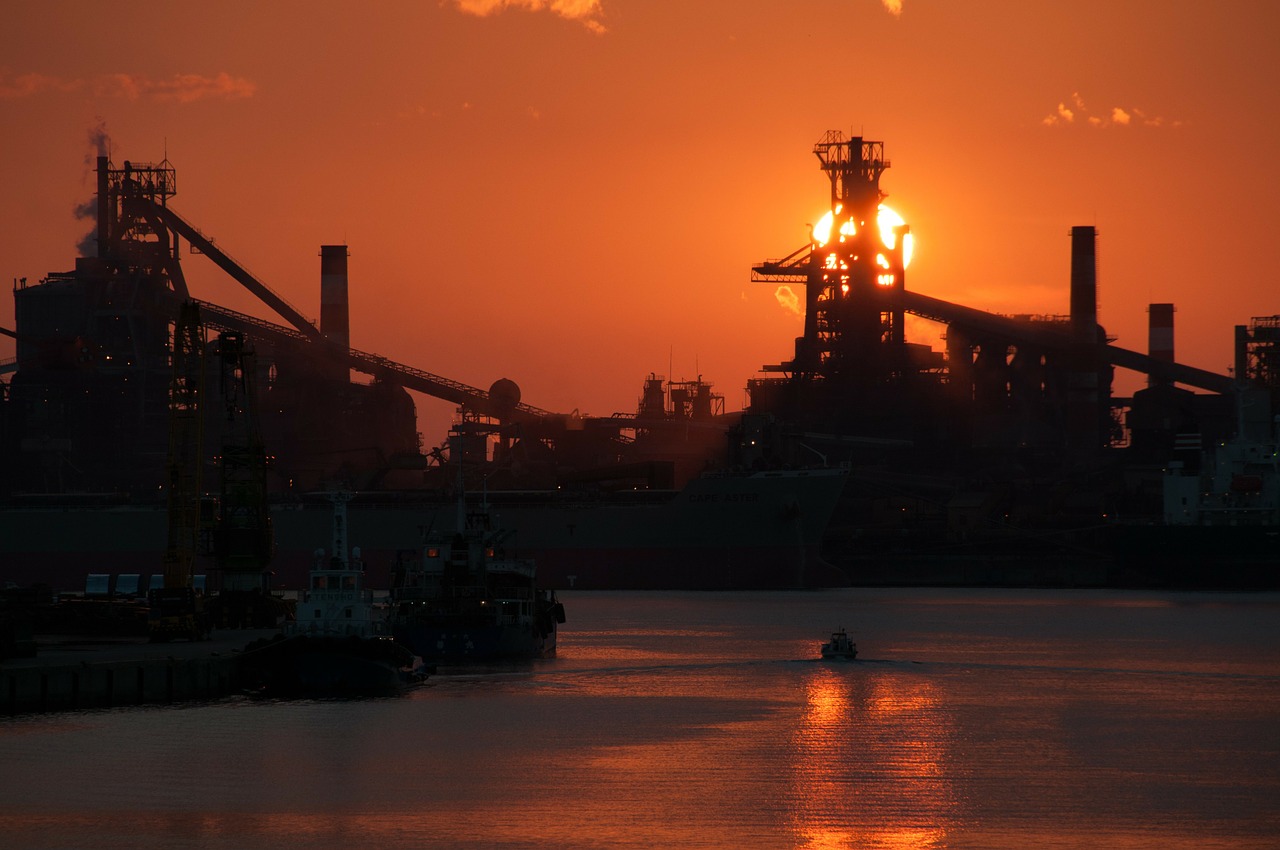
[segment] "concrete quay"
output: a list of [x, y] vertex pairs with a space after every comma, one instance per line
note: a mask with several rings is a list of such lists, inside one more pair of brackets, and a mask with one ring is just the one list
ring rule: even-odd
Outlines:
[[241, 650], [252, 641], [278, 633], [274, 629], [257, 630], [220, 630], [209, 640], [194, 642], [149, 643], [146, 637], [97, 637], [37, 635], [37, 655], [32, 658], [13, 658], [0, 661], [0, 714], [21, 714], [217, 698], [238, 691], [236, 660]]

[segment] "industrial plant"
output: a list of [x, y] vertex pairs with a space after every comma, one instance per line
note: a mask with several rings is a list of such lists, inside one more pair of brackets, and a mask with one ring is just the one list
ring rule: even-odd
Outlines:
[[[710, 382], [644, 378], [637, 410], [600, 418], [553, 412], [526, 404], [515, 381], [504, 378], [483, 390], [350, 346], [347, 245], [320, 246], [318, 322], [308, 318], [171, 207], [177, 175], [172, 165], [97, 160], [96, 253], [36, 282], [14, 281], [16, 359], [0, 365], [0, 462], [6, 581], [59, 583], [120, 551], [116, 569], [160, 573], [160, 552], [192, 574], [207, 568], [220, 589], [250, 591], [304, 569], [307, 529], [286, 529], [336, 485], [356, 493], [352, 517], [408, 516], [459, 488], [489, 493], [528, 525], [520, 532], [563, 586], [640, 587], [812, 586], [839, 583], [1155, 584], [1202, 581], [1205, 558], [1227, 563], [1240, 584], [1272, 586], [1280, 517], [1275, 424], [1280, 405], [1280, 315], [1235, 327], [1235, 368], [1226, 376], [1176, 362], [1173, 304], [1151, 304], [1147, 352], [1117, 346], [1098, 321], [1097, 232], [1090, 225], [1071, 228], [1070, 315], [1001, 315], [909, 290], [910, 227], [884, 206], [885, 144], [832, 131], [812, 148], [830, 187], [830, 211], [797, 250], [750, 267], [753, 282], [803, 288], [804, 327], [788, 353], [749, 382], [747, 409], [729, 412]], [[815, 502], [793, 478], [768, 478], [769, 536], [730, 551], [728, 541], [758, 521], [730, 513], [693, 516], [688, 505], [739, 501], [730, 489], [696, 499], [686, 491], [713, 476], [790, 475], [815, 469], [839, 470], [841, 484]], [[181, 264], [200, 254], [257, 297], [277, 318], [272, 323], [201, 300], [188, 288]], [[420, 517], [370, 542], [366, 561], [389, 572], [428, 522]], [[410, 390], [458, 405], [455, 430], [422, 440]], [[944, 351], [908, 339], [908, 314], [943, 326]], [[665, 540], [638, 509], [661, 503], [667, 528], [689, 520], [679, 539]], [[1147, 387], [1124, 397], [1112, 392], [1117, 367], [1146, 375]], [[636, 515], [622, 524], [588, 519], [582, 505], [603, 511], [623, 504]], [[778, 557], [774, 545], [804, 522], [802, 553]], [[127, 546], [114, 538], [124, 517], [146, 517]], [[79, 542], [47, 538], [55, 510], [64, 526]], [[1167, 555], [1161, 544], [1194, 527], [1204, 546], [1178, 537]], [[1230, 551], [1205, 528], [1234, 529]], [[658, 567], [687, 553], [678, 574]]]

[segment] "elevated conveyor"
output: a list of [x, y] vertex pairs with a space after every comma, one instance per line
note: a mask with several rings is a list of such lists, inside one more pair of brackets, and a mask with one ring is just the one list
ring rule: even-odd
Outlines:
[[[1012, 343], [1024, 343], [1056, 349], [1063, 349], [1079, 345], [1079, 341], [1067, 331], [1044, 324], [1033, 323], [965, 306], [912, 291], [895, 289], [884, 292], [884, 309], [899, 308], [916, 316], [949, 325], [955, 325], [1006, 338]], [[1099, 356], [1104, 363], [1149, 375], [1167, 382], [1174, 382], [1219, 394], [1226, 394], [1235, 390], [1232, 377], [1186, 365], [1155, 358], [1105, 342], [1099, 348]], [[779, 260], [769, 260], [752, 268], [752, 281], [766, 283], [806, 283], [809, 275], [811, 246], [805, 246]]]
[[379, 355], [342, 347], [323, 337], [313, 338], [292, 329], [206, 302], [198, 302], [206, 324], [211, 328], [240, 331], [272, 344], [296, 345], [313, 344], [326, 354], [347, 357], [350, 368], [363, 373], [455, 404], [468, 406], [480, 412], [518, 421], [542, 421], [557, 415], [521, 402], [517, 404], [508, 412], [495, 409], [487, 391], [406, 365]]
[[277, 344], [296, 345], [309, 343], [319, 347], [318, 352], [328, 356], [346, 357], [351, 368], [374, 377], [505, 420], [522, 421], [544, 421], [556, 415], [524, 403], [499, 407], [491, 400], [488, 392], [372, 353], [346, 349], [324, 336], [315, 323], [224, 251], [197, 228], [168, 206], [145, 194], [135, 194], [126, 199], [142, 214], [187, 240], [194, 250], [209, 257], [215, 264], [285, 320], [292, 327], [286, 327], [202, 301], [198, 303], [208, 326], [245, 332]]

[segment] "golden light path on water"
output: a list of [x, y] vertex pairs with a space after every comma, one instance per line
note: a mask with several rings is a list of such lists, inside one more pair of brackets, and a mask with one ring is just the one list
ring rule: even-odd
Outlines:
[[[950, 732], [941, 706], [929, 682], [849, 676], [843, 665], [835, 664], [808, 679], [805, 711], [795, 732], [791, 812], [800, 847], [818, 850], [852, 847], [919, 850], [946, 846], [947, 826], [958, 819], [955, 795], [946, 767]], [[890, 790], [904, 804], [897, 816], [879, 817], [869, 814], [881, 808], [886, 790]], [[852, 812], [863, 812], [857, 819], [849, 817]]]
[[[6, 719], [0, 723], [0, 847], [128, 847], [132, 850], [315, 850], [339, 847], [582, 850], [776, 850], [1075, 850], [1081, 846], [1130, 850], [1272, 850], [1276, 845], [1280, 598], [1156, 593], [851, 589], [847, 592], [734, 594], [625, 592], [572, 595], [572, 622], [556, 660], [487, 670], [442, 671], [424, 687], [390, 700], [273, 702], [231, 697], [213, 704], [125, 709]], [[843, 625], [852, 614], [861, 654], [853, 663], [818, 660], [816, 624]]]

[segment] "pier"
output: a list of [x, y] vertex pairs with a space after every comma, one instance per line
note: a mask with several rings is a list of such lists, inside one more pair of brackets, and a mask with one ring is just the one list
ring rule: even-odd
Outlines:
[[237, 658], [243, 647], [254, 640], [277, 633], [272, 629], [260, 630], [225, 630], [215, 633], [211, 640], [192, 642], [149, 643], [146, 637], [37, 636], [37, 655], [31, 658], [9, 658], [0, 663], [0, 711], [8, 715], [148, 704], [168, 704], [188, 700], [215, 699], [238, 691]]

